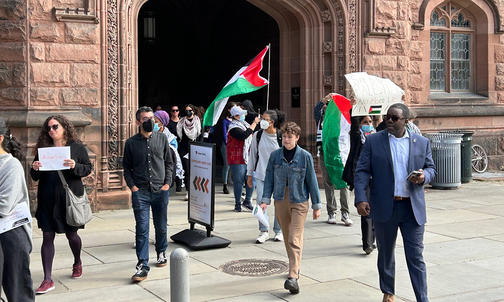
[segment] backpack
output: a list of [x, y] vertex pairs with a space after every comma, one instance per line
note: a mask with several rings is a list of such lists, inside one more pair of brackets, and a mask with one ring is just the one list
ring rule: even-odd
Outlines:
[[[264, 130], [262, 129], [260, 129], [257, 133], [256, 137], [257, 147], [258, 150], [256, 156], [256, 161], [254, 169], [254, 171], [256, 170], [259, 158], [259, 146], [260, 140]], [[282, 147], [282, 136], [281, 131], [277, 129], [277, 133], [276, 131], [277, 137], [277, 142], [280, 148]]]

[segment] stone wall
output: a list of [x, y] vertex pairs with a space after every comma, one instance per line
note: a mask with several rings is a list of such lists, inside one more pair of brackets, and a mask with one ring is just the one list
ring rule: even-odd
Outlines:
[[26, 77], [27, 71], [26, 55], [27, 51], [26, 46], [27, 33], [26, 22], [26, 3], [22, 0], [5, 0], [0, 2], [0, 97], [0, 104], [3, 106], [24, 106], [26, 103], [27, 85], [27, 81]]
[[[101, 137], [101, 116], [100, 112], [101, 96], [101, 80], [100, 29], [96, 22], [79, 20], [58, 21], [55, 14], [55, 8], [69, 8], [68, 13], [83, 7], [87, 1], [83, 0], [1, 0], [0, 5], [0, 103], [2, 110], [0, 116], [6, 119], [13, 132], [23, 144], [27, 155], [27, 170], [33, 158], [33, 149], [43, 122], [50, 114], [63, 114], [73, 122], [83, 142], [87, 145], [95, 169], [89, 177], [84, 179], [90, 198], [95, 202], [96, 196], [97, 173], [99, 161], [95, 159], [100, 155]], [[31, 190], [32, 204], [35, 205], [35, 194], [36, 184], [27, 179]]]
[[[504, 169], [504, 111], [504, 35], [501, 30], [504, 26], [503, 22], [504, 2], [492, 0], [488, 3], [482, 0], [458, 1], [458, 3], [468, 10], [483, 14], [484, 10], [492, 12], [499, 18], [501, 24], [487, 31], [488, 45], [477, 56], [488, 55], [483, 76], [488, 77], [488, 83], [484, 82], [486, 89], [483, 96], [469, 99], [459, 98], [433, 99], [430, 94], [430, 34], [429, 25], [430, 15], [425, 17], [425, 24], [421, 23], [422, 8], [427, 2], [420, 0], [374, 0], [374, 7], [370, 6], [370, 14], [375, 18], [368, 24], [370, 31], [363, 37], [363, 70], [371, 74], [389, 78], [405, 90], [406, 103], [418, 114], [417, 122], [423, 131], [431, 132], [455, 129], [468, 129], [476, 131], [474, 141], [483, 144], [490, 157], [490, 169]], [[473, 72], [475, 76], [481, 76], [480, 66], [476, 66]], [[478, 38], [481, 31], [489, 24], [478, 24]], [[473, 5], [486, 5], [482, 10]], [[378, 31], [372, 29], [383, 29]]]
[[97, 107], [100, 103], [100, 62], [99, 29], [98, 24], [70, 22], [58, 22], [52, 13], [53, 7], [63, 7], [77, 8], [82, 6], [82, 0], [76, 1], [62, 1], [30, 0], [29, 40], [30, 52], [30, 106], [36, 107], [41, 106], [56, 106], [60, 107], [81, 106]]

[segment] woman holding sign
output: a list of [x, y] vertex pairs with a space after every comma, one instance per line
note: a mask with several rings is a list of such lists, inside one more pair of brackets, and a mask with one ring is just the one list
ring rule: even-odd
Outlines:
[[70, 146], [70, 158], [63, 160], [63, 166], [68, 168], [61, 171], [69, 187], [76, 196], [83, 196], [84, 188], [81, 178], [91, 174], [92, 166], [84, 146], [77, 137], [75, 129], [71, 122], [65, 117], [61, 115], [55, 115], [47, 118], [42, 127], [35, 149], [35, 158], [32, 164], [31, 176], [34, 181], [39, 181], [37, 195], [38, 206], [35, 215], [37, 219], [38, 226], [43, 232], [43, 240], [41, 250], [42, 262], [44, 273], [44, 280], [35, 293], [43, 294], [56, 288], [51, 277], [54, 254], [54, 239], [56, 233], [65, 233], [74, 257], [74, 261], [72, 273], [72, 278], [80, 278], [82, 274], [82, 263], [80, 257], [82, 242], [77, 233], [78, 227], [69, 226], [66, 222], [66, 193], [56, 170], [44, 171], [44, 158], [39, 161], [38, 148]]
[[[31, 236], [32, 234], [31, 223], [25, 223], [20, 226], [6, 231], [0, 234], [0, 244], [4, 257], [3, 269], [0, 273], [4, 277], [0, 279], [8, 301], [34, 301], [34, 293], [32, 287], [32, 281], [29, 267], [30, 263], [30, 253], [32, 249]], [[29, 216], [29, 198], [23, 168], [20, 161], [24, 161], [24, 157], [21, 151], [20, 145], [12, 135], [9, 129], [7, 128], [4, 120], [0, 118], [0, 217], [6, 219], [15, 212], [20, 212], [20, 207], [24, 208]], [[27, 222], [31, 217], [27, 217]]]

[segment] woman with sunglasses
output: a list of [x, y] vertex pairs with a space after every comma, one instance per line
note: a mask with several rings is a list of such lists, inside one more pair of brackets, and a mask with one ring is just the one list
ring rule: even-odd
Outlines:
[[30, 173], [33, 180], [38, 181], [36, 218], [39, 227], [43, 233], [43, 240], [41, 250], [42, 263], [44, 272], [44, 279], [35, 293], [43, 294], [54, 289], [55, 285], [52, 279], [52, 265], [55, 252], [54, 244], [55, 234], [65, 233], [74, 257], [74, 261], [71, 274], [72, 278], [80, 278], [82, 274], [82, 262], [80, 257], [82, 245], [81, 239], [77, 233], [78, 229], [85, 226], [76, 227], [66, 224], [66, 193], [59, 177], [57, 171], [41, 171], [42, 164], [38, 158], [38, 149], [46, 147], [57, 147], [70, 146], [70, 158], [64, 160], [64, 165], [70, 169], [61, 171], [69, 187], [75, 195], [82, 196], [85, 190], [81, 178], [89, 175], [93, 169], [86, 149], [78, 138], [73, 124], [65, 117], [61, 115], [55, 115], [47, 118], [44, 123], [37, 141], [34, 151], [35, 156]]
[[[34, 293], [32, 287], [32, 280], [30, 270], [30, 253], [32, 249], [32, 244], [31, 240], [32, 232], [32, 227], [30, 222], [0, 234], [0, 253], [3, 257], [0, 258], [0, 275], [1, 285], [5, 291], [5, 295], [8, 301], [34, 301]], [[24, 155], [22, 154], [20, 145], [7, 127], [5, 121], [0, 118], [0, 216], [5, 217], [12, 214], [17, 206], [24, 204], [29, 209], [30, 203], [26, 184], [24, 171], [21, 162], [24, 162]]]
[[[190, 142], [198, 141], [202, 133], [201, 130], [201, 124], [200, 119], [195, 113], [195, 106], [191, 104], [187, 104], [184, 108], [185, 108], [185, 112], [184, 116], [180, 119], [177, 125], [177, 134], [179, 138], [180, 142], [178, 149], [179, 154], [182, 161], [183, 168], [185, 173], [184, 181], [186, 186], [186, 190], [188, 191], [190, 182], [189, 167], [189, 160], [188, 156], [189, 150], [189, 146]], [[188, 200], [188, 195], [186, 195], [186, 200]]]

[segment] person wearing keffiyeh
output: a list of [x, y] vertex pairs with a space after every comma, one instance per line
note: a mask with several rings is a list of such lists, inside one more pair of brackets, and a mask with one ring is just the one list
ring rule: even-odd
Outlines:
[[[188, 190], [189, 185], [190, 181], [189, 168], [189, 154], [188, 156], [190, 142], [194, 142], [198, 140], [202, 134], [201, 129], [201, 123], [199, 117], [195, 115], [195, 107], [191, 104], [189, 104], [184, 107], [185, 109], [184, 115], [179, 121], [177, 125], [177, 134], [180, 140], [178, 151], [181, 158], [183, 167], [185, 172], [185, 177], [186, 190]], [[188, 199], [188, 196], [185, 197]]]

